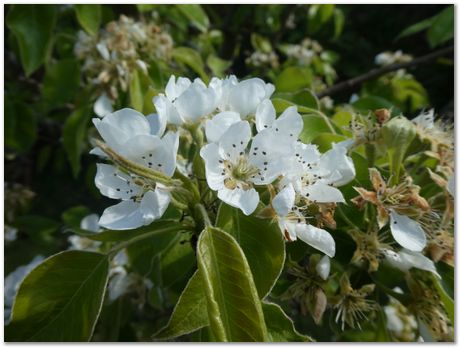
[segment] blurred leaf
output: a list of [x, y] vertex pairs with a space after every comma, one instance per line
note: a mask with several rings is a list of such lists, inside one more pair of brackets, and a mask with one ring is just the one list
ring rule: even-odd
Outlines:
[[204, 64], [202, 59], [199, 53], [195, 50], [191, 48], [185, 47], [178, 47], [173, 49], [172, 54], [173, 58], [178, 62], [184, 64], [189, 67], [200, 76], [203, 81], [207, 83], [209, 79], [204, 69]]
[[342, 10], [338, 8], [335, 8], [334, 11], [333, 16], [334, 14], [334, 34], [333, 38], [336, 39], [341, 35], [345, 22], [345, 17]]
[[307, 143], [311, 143], [315, 138], [323, 133], [328, 133], [340, 131], [338, 127], [333, 125], [333, 121], [331, 119], [327, 119], [318, 115], [310, 114], [302, 115], [304, 126], [299, 138], [302, 142]]
[[16, 103], [13, 101], [6, 95], [4, 107], [4, 127], [5, 145], [6, 147], [19, 152], [24, 152], [29, 150], [34, 143], [37, 137], [37, 121], [30, 108], [30, 107], [22, 103]]
[[430, 27], [431, 27], [432, 24], [434, 20], [434, 17], [430, 18], [428, 18], [412, 25], [403, 30], [395, 39], [395, 41], [396, 41], [402, 38], [413, 35]]
[[311, 142], [317, 145], [320, 152], [325, 152], [330, 149], [332, 148], [332, 143], [338, 143], [342, 141], [347, 139], [345, 136], [337, 134], [325, 133], [318, 134]]
[[300, 113], [310, 113], [318, 111], [316, 110], [295, 104], [294, 102], [280, 98], [275, 96], [273, 99], [271, 99], [277, 113], [281, 113], [287, 108], [291, 106], [297, 106], [297, 111]]
[[210, 55], [209, 55], [206, 62], [208, 66], [211, 70], [214, 76], [218, 77], [222, 77], [225, 75], [225, 71], [232, 65], [231, 61], [224, 60], [212, 54]]
[[384, 108], [390, 109], [393, 108], [393, 104], [387, 100], [383, 98], [376, 96], [365, 96], [360, 98], [356, 101], [351, 104], [357, 111], [360, 111], [366, 113], [377, 109]]
[[68, 102], [72, 101], [75, 97], [79, 88], [80, 82], [80, 69], [78, 63], [75, 59], [65, 59], [46, 67], [46, 71], [43, 83], [43, 95], [47, 103], [47, 107], [51, 109], [51, 108], [60, 106]]
[[80, 169], [80, 157], [84, 147], [87, 128], [90, 115], [89, 110], [85, 107], [83, 107], [74, 111], [67, 119], [64, 125], [63, 132], [63, 144], [67, 154], [72, 170], [74, 177], [78, 176]]
[[154, 4], [136, 4], [136, 6], [139, 12], [146, 12], [154, 10], [158, 5]]
[[292, 102], [297, 105], [306, 107], [318, 110], [319, 108], [319, 102], [315, 94], [309, 90], [306, 89], [301, 91], [293, 93], [275, 93], [274, 96], [276, 98], [281, 98]]
[[310, 87], [313, 80], [313, 76], [312, 71], [308, 68], [300, 68], [302, 67], [291, 66], [284, 69], [276, 79], [275, 84], [277, 92], [295, 92], [301, 89]]
[[79, 229], [73, 228], [69, 231], [76, 233], [80, 236], [88, 238], [92, 240], [98, 241], [109, 242], [119, 242], [126, 241], [144, 234], [151, 233], [153, 237], [153, 235], [159, 235], [165, 233], [172, 233], [179, 230], [182, 225], [176, 221], [172, 220], [158, 220], [151, 223], [150, 225], [131, 230], [104, 230], [101, 232], [96, 233]]
[[332, 16], [334, 13], [335, 4], [316, 4], [314, 5], [310, 5], [308, 13], [308, 30], [310, 34], [313, 34], [320, 30], [320, 29]]
[[438, 262], [436, 265], [437, 270], [439, 274], [440, 274], [442, 278], [441, 282], [443, 286], [443, 287], [447, 293], [451, 298], [454, 298], [454, 285], [455, 279], [454, 275], [455, 271], [453, 267], [443, 262]]
[[82, 219], [91, 213], [89, 209], [85, 206], [79, 205], [81, 206], [76, 206], [68, 209], [63, 212], [61, 216], [62, 219], [65, 224], [70, 227], [75, 228], [80, 228], [80, 224]]
[[206, 298], [200, 273], [196, 271], [189, 281], [181, 295], [172, 313], [168, 324], [159, 331], [153, 335], [155, 338], [165, 340], [181, 336], [185, 334], [190, 333], [208, 325], [209, 323], [207, 311]]
[[6, 327], [6, 340], [12, 342], [21, 341], [44, 342], [59, 342], [88, 341], [91, 337], [98, 316], [102, 305], [102, 301], [107, 280], [109, 264], [107, 255], [81, 251], [66, 251], [48, 258], [30, 273], [21, 284], [13, 308], [11, 324]]
[[253, 47], [256, 51], [260, 51], [265, 53], [269, 53], [272, 51], [272, 47], [269, 40], [262, 36], [256, 33], [252, 33], [251, 36], [251, 43]]
[[54, 5], [49, 5], [29, 4], [25, 5], [19, 4], [15, 4], [10, 8], [6, 17], [6, 23], [8, 27], [13, 33], [18, 41], [20, 52], [21, 63], [27, 76], [28, 76], [38, 69], [44, 61], [50, 47], [52, 40], [52, 32], [56, 24], [57, 12], [57, 7]]
[[[266, 297], [280, 275], [284, 265], [285, 253], [284, 241], [281, 232], [276, 224], [267, 219], [260, 219], [256, 217], [257, 211], [250, 216], [246, 216], [238, 209], [232, 207], [224, 203], [221, 203], [217, 217], [216, 226], [224, 230], [235, 238], [245, 254], [260, 298], [262, 299]], [[261, 248], [260, 242], [263, 241], [264, 247]]]
[[97, 4], [76, 4], [74, 6], [76, 13], [77, 19], [80, 24], [86, 32], [93, 36], [97, 34], [100, 26], [102, 14], [101, 5]]
[[43, 240], [45, 241], [51, 239], [50, 235], [57, 231], [59, 227], [59, 223], [52, 219], [39, 215], [25, 215], [17, 218], [16, 225], [19, 230], [23, 231], [29, 234], [30, 237], [35, 240]]
[[180, 11], [190, 22], [193, 25], [202, 32], [206, 32], [209, 26], [209, 19], [200, 4], [179, 4], [175, 6], [180, 10]]
[[287, 316], [284, 312], [280, 306], [274, 303], [263, 303], [262, 306], [265, 318], [267, 324], [268, 334], [271, 342], [313, 342], [312, 338], [305, 335], [300, 334], [295, 328], [292, 319]]
[[200, 235], [197, 248], [198, 266], [201, 273], [207, 301], [208, 314], [211, 330], [218, 341], [243, 342], [260, 342], [269, 340], [264, 318], [262, 308], [248, 263], [243, 252], [234, 238], [224, 231], [217, 228], [207, 227]]
[[431, 47], [433, 48], [453, 38], [454, 36], [454, 5], [449, 5], [440, 13], [434, 17], [431, 25], [427, 32], [427, 39]]

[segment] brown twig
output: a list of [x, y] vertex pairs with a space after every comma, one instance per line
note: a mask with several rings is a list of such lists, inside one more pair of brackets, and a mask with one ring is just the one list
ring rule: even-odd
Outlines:
[[320, 98], [333, 95], [343, 90], [356, 88], [365, 82], [390, 72], [402, 69], [413, 67], [422, 64], [427, 63], [435, 59], [450, 53], [454, 51], [454, 46], [450, 46], [436, 51], [421, 57], [415, 59], [409, 62], [399, 63], [389, 65], [376, 69], [371, 70], [364, 74], [354, 78], [341, 82], [330, 87], [318, 93], [316, 97]]

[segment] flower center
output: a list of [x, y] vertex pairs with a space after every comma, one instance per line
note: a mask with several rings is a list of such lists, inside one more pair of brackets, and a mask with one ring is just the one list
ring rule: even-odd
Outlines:
[[260, 173], [260, 170], [249, 162], [247, 157], [243, 155], [240, 155], [236, 163], [226, 160], [224, 162], [224, 171], [228, 176], [224, 183], [227, 188], [230, 189], [241, 188], [246, 191], [252, 188], [252, 184], [249, 179]]

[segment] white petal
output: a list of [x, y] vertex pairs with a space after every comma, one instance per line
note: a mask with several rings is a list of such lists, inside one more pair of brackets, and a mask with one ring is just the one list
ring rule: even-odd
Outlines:
[[344, 185], [353, 180], [356, 174], [355, 168], [353, 162], [351, 158], [347, 156], [347, 149], [343, 146], [338, 146], [334, 144], [332, 149], [322, 155], [319, 163], [321, 169], [329, 170], [331, 179], [329, 182], [334, 184], [336, 186], [340, 186]]
[[237, 160], [240, 155], [244, 152], [249, 141], [251, 137], [251, 130], [248, 121], [240, 121], [230, 126], [226, 132], [222, 136], [219, 142], [219, 150], [221, 157], [231, 160], [233, 162]]
[[413, 119], [412, 120], [413, 123], [418, 126], [425, 129], [429, 129], [434, 127], [434, 109], [432, 109], [423, 112]]
[[108, 114], [112, 113], [113, 112], [113, 108], [111, 100], [108, 97], [106, 93], [102, 93], [97, 99], [94, 104], [93, 109], [94, 113], [101, 118]]
[[433, 261], [423, 255], [419, 252], [415, 252], [408, 250], [402, 249], [399, 253], [401, 258], [404, 263], [416, 268], [434, 273], [437, 277], [441, 278], [437, 271]]
[[328, 277], [330, 272], [330, 260], [328, 256], [326, 255], [324, 256], [323, 256], [316, 266], [316, 271], [323, 280], [327, 280]]
[[94, 118], [93, 122], [96, 127], [108, 146], [118, 151], [126, 141], [136, 136], [150, 133], [150, 125], [144, 115], [132, 109], [126, 108], [107, 115], [101, 120]]
[[231, 88], [228, 97], [228, 101], [230, 110], [238, 112], [243, 119], [249, 114], [255, 113], [257, 107], [263, 100], [267, 98], [266, 95], [268, 93], [265, 89], [265, 83], [261, 79], [257, 78], [254, 78], [239, 82], [238, 85]]
[[101, 229], [98, 223], [100, 217], [96, 214], [91, 214], [86, 216], [81, 220], [80, 224], [80, 228], [81, 228], [88, 231], [95, 232], [99, 232]]
[[121, 151], [121, 155], [129, 159], [146, 167], [162, 172], [170, 177], [174, 173], [176, 162], [176, 155], [177, 147], [170, 146], [168, 147], [169, 142], [164, 143], [159, 137], [151, 135], [141, 135], [128, 141], [124, 146], [123, 151]]
[[255, 189], [251, 189], [246, 191], [242, 189], [238, 188], [231, 190], [225, 188], [218, 191], [218, 198], [224, 202], [236, 208], [239, 208], [245, 215], [249, 215], [253, 213], [257, 207], [259, 200], [259, 195]]
[[94, 155], [96, 155], [103, 158], [107, 158], [108, 156], [98, 147], [94, 147], [96, 148], [91, 149], [89, 153], [89, 154]]
[[295, 192], [292, 184], [290, 184], [284, 188], [276, 195], [272, 201], [272, 205], [278, 216], [286, 216], [291, 210], [294, 204], [295, 198]]
[[133, 196], [137, 195], [142, 190], [139, 186], [133, 183], [131, 177], [127, 174], [118, 170], [115, 166], [106, 164], [98, 163], [97, 166], [97, 172], [95, 178], [95, 184], [102, 194], [110, 198], [128, 200]]
[[205, 87], [195, 81], [192, 85], [177, 98], [173, 103], [180, 115], [183, 121], [189, 123], [195, 123], [201, 118], [210, 114], [216, 108], [216, 95], [214, 90]]
[[414, 251], [421, 251], [426, 245], [426, 237], [424, 232], [420, 225], [415, 221], [404, 215], [400, 215], [393, 211], [390, 211], [390, 224], [391, 232], [395, 240], [402, 246], [407, 249]]
[[222, 112], [218, 114], [211, 119], [206, 121], [205, 129], [207, 141], [210, 142], [218, 142], [222, 136], [231, 125], [241, 120], [241, 119], [238, 113], [229, 111], [225, 111], [227, 112]]
[[170, 100], [168, 100], [164, 95], [160, 95], [153, 98], [153, 102], [156, 110], [158, 114], [162, 119], [166, 119], [169, 123], [177, 125], [181, 125], [183, 122], [178, 112]]
[[166, 86], [165, 91], [166, 97], [171, 101], [173, 101], [178, 97], [191, 85], [191, 81], [187, 78], [179, 77], [176, 82], [175, 76], [173, 75], [172, 75], [169, 80]]
[[276, 132], [291, 139], [292, 141], [296, 141], [303, 129], [303, 122], [302, 118], [298, 112], [296, 106], [291, 106], [286, 109], [274, 123], [273, 126]]
[[282, 218], [278, 219], [278, 224], [280, 229], [282, 233], [285, 238], [288, 237], [287, 239], [290, 241], [295, 241], [297, 238], [296, 230], [297, 226], [297, 223], [290, 221], [286, 219]]
[[96, 48], [101, 55], [105, 60], [110, 60], [110, 53], [107, 46], [105, 42], [99, 42], [98, 44], [97, 42]]
[[317, 182], [312, 185], [305, 186], [301, 194], [309, 199], [309, 200], [320, 203], [330, 203], [335, 202], [333, 203], [345, 202], [344, 198], [340, 190], [337, 189], [321, 182]]
[[154, 191], [149, 191], [145, 193], [141, 201], [140, 206], [140, 210], [146, 225], [151, 222], [160, 218], [164, 213], [168, 206], [170, 202], [170, 195], [168, 191], [158, 188]]
[[204, 146], [200, 151], [200, 155], [203, 159], [205, 163], [206, 171], [206, 176], [207, 182], [209, 186], [212, 190], [219, 190], [225, 188], [224, 181], [227, 176], [222, 174], [224, 169], [224, 165], [219, 153], [219, 149], [218, 145], [214, 143], [211, 143]]
[[299, 224], [296, 229], [297, 237], [314, 248], [324, 253], [330, 257], [334, 257], [335, 253], [335, 242], [333, 238], [330, 233], [322, 229], [309, 225], [303, 224]]
[[132, 201], [123, 201], [115, 205], [107, 208], [106, 208], [101, 217], [99, 221], [99, 225], [109, 229], [120, 230], [127, 230], [136, 228], [140, 227], [144, 225], [144, 220], [141, 212], [139, 208], [139, 204]]
[[449, 178], [447, 183], [447, 187], [446, 187], [448, 192], [450, 193], [452, 197], [455, 197], [455, 176], [453, 173]]
[[147, 121], [149, 122], [150, 128], [150, 134], [155, 135], [161, 137], [166, 129], [167, 119], [164, 113], [160, 114], [150, 114], [146, 116]]
[[259, 132], [264, 129], [269, 128], [271, 127], [276, 118], [276, 112], [274, 107], [271, 101], [269, 100], [265, 100], [261, 103], [260, 103], [256, 110], [255, 119], [257, 131]]
[[398, 269], [404, 272], [406, 272], [410, 269], [412, 265], [404, 262], [400, 254], [389, 249], [383, 249], [381, 250], [385, 257], [385, 261], [393, 267]]

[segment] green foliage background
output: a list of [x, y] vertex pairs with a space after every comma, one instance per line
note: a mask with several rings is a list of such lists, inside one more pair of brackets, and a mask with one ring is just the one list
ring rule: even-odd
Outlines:
[[[18, 230], [17, 240], [5, 244], [5, 276], [37, 255], [50, 256], [68, 248], [68, 228], [78, 228], [81, 218], [91, 212], [101, 213], [110, 201], [100, 195], [94, 184], [96, 158], [88, 154], [91, 147], [88, 139], [96, 133], [90, 121], [93, 116], [94, 90], [83, 81], [81, 62], [76, 59], [73, 49], [79, 29], [96, 36], [101, 27], [122, 15], [149, 20], [152, 10], [157, 12], [156, 22], [170, 33], [174, 42], [171, 64], [151, 61], [147, 81], [136, 75], [131, 82], [129, 91], [122, 94], [114, 107], [133, 107], [145, 113], [152, 112], [151, 97], [163, 89], [170, 75], [200, 77], [206, 82], [213, 76], [259, 77], [276, 85], [275, 106], [281, 110], [290, 102], [313, 113], [320, 108], [340, 125], [341, 106], [347, 104], [361, 112], [389, 106], [409, 117], [414, 116], [422, 109], [434, 107], [440, 115], [453, 119], [454, 90], [453, 61], [447, 56], [410, 70], [411, 77], [394, 78], [386, 75], [353, 89], [346, 89], [333, 96], [335, 108], [325, 108], [315, 95], [334, 83], [361, 75], [376, 67], [373, 59], [380, 52], [399, 50], [418, 57], [451, 44], [453, 36], [453, 11], [451, 6], [439, 5], [89, 5], [8, 5], [5, 9], [5, 88], [4, 92], [5, 178], [10, 195], [5, 197], [5, 224]], [[194, 248], [211, 235], [205, 231], [198, 241], [190, 241], [182, 234], [152, 236], [152, 246], [142, 242], [130, 245], [128, 251], [134, 271], [162, 285], [147, 295], [145, 309], [139, 310], [129, 296], [103, 306], [93, 339], [101, 341], [149, 341], [153, 333], [171, 339], [171, 332], [158, 332], [169, 320], [172, 310], [185, 286], [193, 287], [197, 277], [205, 277], [202, 271], [226, 273], [226, 264], [211, 264], [204, 254], [199, 254], [197, 266]], [[262, 303], [262, 307], [250, 308], [250, 315], [264, 317], [268, 325], [278, 324], [267, 332], [264, 326], [254, 327], [260, 320], [249, 317], [241, 331], [227, 331], [228, 326], [218, 322], [207, 323], [206, 313], [202, 327], [209, 324], [222, 336], [212, 338], [206, 328], [182, 337], [181, 340], [244, 340], [248, 337], [257, 340], [304, 340], [308, 334], [318, 341], [341, 340], [388, 340], [387, 336], [370, 335], [376, 329], [368, 322], [364, 331], [350, 330], [342, 333], [333, 325], [310, 330], [315, 325], [311, 318], [297, 314], [294, 319], [298, 333], [276, 304]], [[238, 266], [243, 274], [249, 266], [255, 279], [242, 277], [241, 287], [246, 295], [263, 298], [273, 285], [270, 279], [281, 271], [276, 256], [284, 257], [284, 250], [277, 250], [277, 230], [265, 242], [269, 255], [257, 255], [273, 263], [265, 271], [270, 277], [264, 280], [265, 275], [250, 256]], [[286, 44], [297, 44], [306, 37], [316, 40], [323, 46], [325, 55], [306, 67], [285, 57], [283, 51]], [[303, 119], [307, 125], [301, 139], [307, 143], [315, 139], [322, 151], [341, 136], [330, 138], [328, 125], [319, 115]], [[253, 221], [243, 221], [236, 227], [224, 217], [216, 225], [234, 236], [211, 241], [215, 247], [238, 254], [241, 249], [232, 249], [242, 234], [234, 230], [244, 225], [254, 230]], [[43, 327], [43, 339], [81, 340], [88, 336], [92, 323], [86, 323], [66, 335], [65, 329]], [[275, 51], [279, 57], [279, 66], [252, 66], [246, 59], [255, 51], [269, 53]], [[75, 254], [60, 262], [81, 265], [83, 278], [87, 271], [108, 260]], [[25, 322], [11, 330], [11, 340], [38, 339], [42, 336], [22, 336], [37, 329]], [[90, 274], [96, 281], [78, 296], [84, 297], [104, 286], [104, 274]], [[353, 249], [351, 239], [344, 235], [342, 243], [351, 248], [339, 248], [337, 258], [346, 260]], [[102, 238], [111, 241], [120, 241], [120, 234], [109, 230]], [[219, 310], [210, 299], [206, 306], [209, 314]], [[243, 251], [248, 255], [246, 248], [258, 248], [250, 241], [244, 241]], [[292, 257], [300, 246], [288, 245], [288, 252]], [[203, 313], [193, 313], [192, 322], [203, 320]], [[368, 181], [367, 171], [358, 175], [364, 182]], [[273, 291], [280, 294], [285, 284], [281, 283]], [[205, 291], [221, 287], [211, 282]], [[233, 321], [237, 313], [227, 313], [228, 320]], [[35, 299], [42, 304], [48, 300], [45, 296]], [[287, 21], [295, 21], [295, 29], [287, 25]], [[36, 277], [62, 276], [44, 273]], [[20, 306], [25, 312], [30, 303]], [[182, 296], [181, 301], [195, 301]], [[334, 319], [325, 316], [324, 323]], [[189, 333], [184, 323], [183, 333]], [[353, 92], [357, 97], [350, 103]]]

